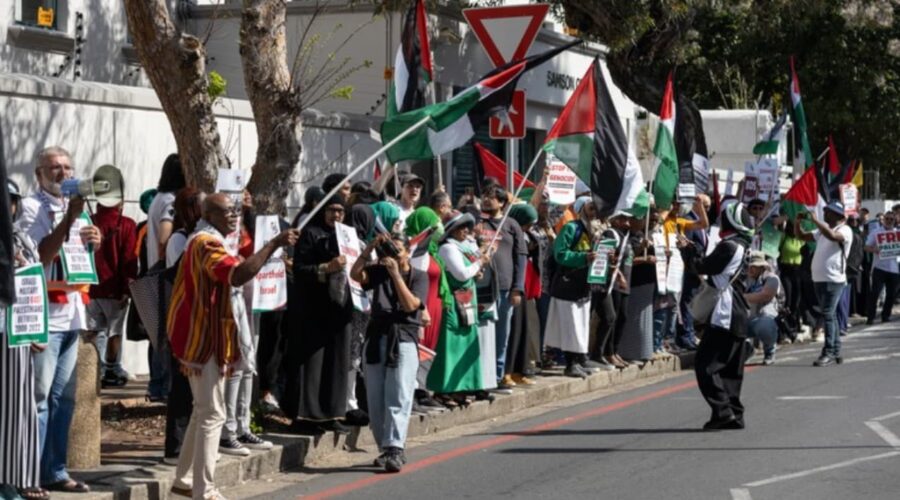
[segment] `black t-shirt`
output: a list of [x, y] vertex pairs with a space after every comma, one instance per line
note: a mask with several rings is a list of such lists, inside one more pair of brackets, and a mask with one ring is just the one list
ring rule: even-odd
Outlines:
[[401, 342], [416, 342], [418, 338], [418, 330], [422, 324], [421, 319], [421, 311], [424, 307], [424, 297], [427, 297], [429, 284], [427, 273], [416, 269], [411, 269], [409, 274], [404, 276], [405, 281], [411, 293], [422, 300], [422, 306], [417, 310], [411, 313], [406, 312], [401, 308], [399, 299], [392, 279], [384, 266], [378, 264], [365, 268], [368, 275], [368, 283], [363, 287], [368, 290], [373, 290], [373, 296], [370, 329], [374, 328], [383, 334], [383, 329], [391, 325], [396, 325], [399, 333]]
[[[524, 290], [525, 273], [524, 268], [525, 258], [528, 252], [521, 227], [515, 220], [508, 218], [501, 229], [502, 233], [497, 242], [498, 248], [492, 260], [496, 271], [500, 290]], [[483, 224], [482, 237], [487, 243], [492, 240], [501, 219], [495, 219], [482, 217]]]

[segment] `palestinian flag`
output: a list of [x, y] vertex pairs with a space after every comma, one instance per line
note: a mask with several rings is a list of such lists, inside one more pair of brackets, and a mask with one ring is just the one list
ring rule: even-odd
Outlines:
[[[790, 93], [793, 109], [793, 117], [797, 132], [796, 136], [799, 140], [799, 144], [795, 144], [796, 155], [795, 166], [801, 163], [803, 167], [809, 167], [813, 165], [815, 161], [811, 151], [808, 139], [806, 118], [801, 99], [799, 81], [795, 68], [793, 55], [790, 59], [791, 80], [790, 87]], [[802, 146], [802, 150], [797, 148]]]
[[382, 170], [380, 164], [380, 163], [377, 158], [374, 162], [373, 173], [373, 182], [377, 182], [380, 178], [382, 174]]
[[405, 160], [429, 160], [436, 156], [461, 147], [473, 137], [475, 129], [486, 123], [489, 117], [509, 107], [519, 79], [526, 72], [544, 63], [560, 53], [582, 42], [578, 40], [562, 46], [518, 61], [514, 61], [492, 71], [477, 83], [446, 101], [386, 118], [381, 127], [382, 142], [386, 144], [424, 118], [430, 118], [428, 125], [412, 133], [386, 152], [389, 162], [396, 163]]
[[548, 135], [543, 148], [568, 166], [583, 181], [589, 186], [601, 215], [609, 215], [618, 210], [631, 209], [633, 216], [640, 217], [645, 216], [649, 203], [648, 193], [642, 188], [644, 183], [639, 165], [633, 152], [629, 147], [625, 133], [611, 97], [598, 60], [596, 58], [578, 85]]
[[762, 140], [755, 145], [752, 152], [757, 155], [776, 155], [780, 145], [784, 137], [784, 126], [786, 122], [787, 114], [783, 113], [778, 119], [771, 129], [766, 133]]
[[408, 244], [409, 248], [410, 264], [412, 268], [427, 272], [429, 264], [429, 253], [428, 255], [429, 244], [437, 226], [434, 226], [423, 231], [417, 235], [409, 239]]
[[[473, 145], [475, 152], [475, 156], [476, 176], [475, 183], [478, 190], [477, 195], [481, 196], [481, 187], [483, 179], [487, 177], [492, 177], [496, 179], [504, 186], [507, 178], [507, 167], [506, 163], [495, 155], [488, 149], [476, 141]], [[524, 180], [524, 186], [523, 190], [520, 194], [521, 199], [529, 195], [536, 188], [535, 184], [527, 179], [519, 171], [513, 171], [514, 186], [518, 187]]]
[[410, 6], [405, 16], [403, 30], [401, 36], [401, 43], [397, 51], [394, 64], [393, 78], [388, 96], [386, 115], [389, 117], [423, 107], [425, 103], [426, 86], [433, 81], [433, 67], [427, 29], [427, 17], [423, 0], [414, 0]]
[[655, 175], [652, 186], [652, 190], [657, 208], [669, 210], [675, 197], [679, 178], [679, 166], [674, 139], [675, 121], [675, 104], [674, 99], [673, 76], [670, 71], [666, 84], [659, 116], [660, 122], [658, 128], [654, 150], [654, 154], [656, 158]]
[[842, 167], [838, 157], [836, 148], [832, 136], [829, 134], [828, 143], [828, 149], [826, 166], [826, 170], [830, 175], [831, 179], [834, 179], [841, 173]]
[[820, 185], [816, 166], [807, 169], [801, 177], [795, 181], [790, 190], [784, 195], [783, 199], [782, 206], [786, 214], [793, 220], [801, 213], [815, 211], [820, 218], [826, 202], [819, 189]]

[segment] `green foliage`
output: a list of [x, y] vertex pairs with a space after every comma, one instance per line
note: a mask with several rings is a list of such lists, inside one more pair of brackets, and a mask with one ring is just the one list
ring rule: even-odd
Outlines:
[[210, 98], [214, 101], [226, 95], [227, 83], [226, 79], [217, 72], [211, 70], [208, 74], [208, 89], [207, 91]]
[[862, 159], [867, 169], [881, 170], [882, 192], [892, 197], [900, 194], [900, 129], [892, 124], [900, 122], [900, 2], [884, 0], [552, 0], [567, 21], [588, 37], [610, 46], [610, 60], [626, 55], [635, 74], [660, 81], [669, 69], [676, 66], [678, 87], [704, 109], [754, 105], [780, 113], [788, 101], [788, 57], [794, 54], [808, 123], [810, 141], [815, 153], [824, 150], [828, 134], [833, 134], [841, 160]]
[[346, 85], [334, 89], [329, 95], [332, 98], [339, 99], [348, 100], [352, 99], [352, 95], [354, 88], [352, 85]]

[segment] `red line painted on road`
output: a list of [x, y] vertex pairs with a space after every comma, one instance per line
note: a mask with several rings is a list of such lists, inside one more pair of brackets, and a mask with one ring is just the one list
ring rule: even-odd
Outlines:
[[[520, 439], [525, 436], [560, 427], [567, 424], [625, 409], [647, 401], [665, 397], [692, 388], [696, 387], [696, 381], [689, 381], [640, 396], [585, 411], [576, 415], [547, 422], [529, 428], [514, 435], [507, 435], [487, 439], [465, 446], [434, 455], [417, 461], [406, 466], [399, 474], [381, 474], [375, 475], [301, 497], [309, 499], [323, 499], [342, 495], [388, 480], [403, 476], [453, 459], [471, 452], [480, 451]], [[745, 372], [755, 371], [755, 367], [746, 367]]]

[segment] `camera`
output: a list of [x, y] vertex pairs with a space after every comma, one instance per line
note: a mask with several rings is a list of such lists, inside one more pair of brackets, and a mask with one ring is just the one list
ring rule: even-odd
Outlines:
[[[376, 255], [380, 258], [378, 259], [386, 257], [397, 258], [400, 254], [399, 250], [391, 239], [389, 239], [375, 246]], [[376, 217], [375, 222], [375, 228], [378, 233], [388, 235], [390, 238], [391, 234], [384, 225], [379, 217]]]

